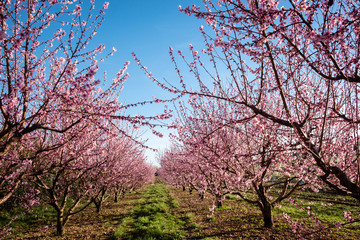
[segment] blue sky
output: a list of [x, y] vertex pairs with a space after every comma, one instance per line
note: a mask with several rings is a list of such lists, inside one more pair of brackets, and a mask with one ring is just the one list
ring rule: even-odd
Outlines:
[[[125, 61], [130, 61], [131, 63], [128, 69], [130, 76], [119, 99], [128, 103], [133, 103], [145, 100], [151, 100], [153, 95], [160, 98], [164, 95], [164, 92], [148, 79], [140, 69], [132, 58], [131, 53], [134, 52], [155, 76], [161, 80], [165, 78], [169, 81], [174, 82], [178, 82], [174, 68], [168, 53], [170, 45], [176, 50], [187, 51], [190, 43], [195, 46], [202, 46], [202, 37], [198, 29], [203, 23], [203, 22], [193, 17], [188, 16], [178, 10], [179, 5], [185, 7], [194, 3], [201, 4], [200, 0], [110, 0], [109, 8], [106, 11], [105, 20], [97, 35], [95, 41], [106, 45], [106, 49], [110, 50], [114, 46], [117, 50], [116, 54], [108, 59], [100, 67], [100, 71], [107, 71], [108, 80], [111, 80], [116, 72], [120, 69]], [[161, 139], [147, 132], [144, 137], [149, 138], [148, 145], [161, 151], [169, 144], [169, 140], [166, 136]], [[142, 114], [148, 116], [163, 110], [160, 106], [148, 105], [143, 108], [133, 109], [128, 112], [131, 114]], [[150, 151], [146, 151], [150, 162], [154, 162], [157, 155]], [[97, 0], [97, 4], [102, 5], [103, 0]], [[165, 134], [169, 131], [164, 131]]]

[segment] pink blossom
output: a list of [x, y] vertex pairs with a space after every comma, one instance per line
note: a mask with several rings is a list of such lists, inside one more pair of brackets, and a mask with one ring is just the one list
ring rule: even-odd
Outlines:
[[354, 220], [351, 216], [351, 211], [348, 212], [344, 211], [344, 218], [349, 221], [352, 222]]
[[80, 4], [76, 5], [74, 10], [73, 13], [74, 14], [78, 15], [76, 16], [81, 16], [81, 11], [82, 9], [80, 5], [78, 5]]
[[335, 221], [334, 225], [335, 225], [336, 228], [341, 228], [342, 226], [340, 222], [339, 221]]
[[22, 43], [20, 39], [15, 39], [13, 42], [13, 46], [16, 50], [17, 49], [21, 47], [21, 43]]
[[0, 30], [0, 42], [4, 41], [6, 38], [6, 33], [5, 32]]
[[103, 5], [103, 9], [107, 9], [109, 5], [109, 2], [105, 2]]

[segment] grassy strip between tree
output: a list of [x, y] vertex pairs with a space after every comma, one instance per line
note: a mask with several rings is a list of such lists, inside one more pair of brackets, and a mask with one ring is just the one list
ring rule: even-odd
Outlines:
[[191, 215], [179, 218], [172, 214], [171, 210], [177, 207], [177, 202], [169, 193], [168, 189], [162, 184], [156, 184], [151, 186], [144, 191], [143, 196], [133, 208], [129, 216], [124, 219], [118, 228], [110, 239], [141, 239], [146, 240], [155, 239], [159, 240], [176, 239], [184, 239], [186, 234], [185, 229], [189, 229], [193, 227], [191, 223], [193, 217]]

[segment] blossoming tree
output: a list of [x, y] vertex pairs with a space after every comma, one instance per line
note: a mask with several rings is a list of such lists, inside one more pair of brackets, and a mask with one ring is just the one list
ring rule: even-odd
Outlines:
[[[189, 59], [179, 50], [180, 61], [175, 56], [174, 50], [170, 47], [170, 54], [180, 78], [178, 86], [164, 85], [166, 90], [182, 95], [187, 94], [224, 100], [238, 109], [245, 107], [256, 116], [283, 127], [292, 136], [297, 136], [288, 145], [289, 149], [295, 145], [307, 151], [311, 159], [311, 163], [319, 179], [330, 188], [339, 193], [360, 200], [359, 133], [359, 53], [359, 39], [360, 15], [358, 2], [345, 0], [333, 1], [287, 1], [265, 0], [245, 1], [223, 0], [216, 1], [208, 0], [201, 6], [193, 5], [180, 10], [186, 14], [205, 20], [207, 26], [199, 28], [205, 39], [205, 48], [200, 52], [190, 45], [192, 55]], [[199, 84], [197, 89], [188, 87], [189, 83], [184, 79], [181, 69], [182, 60]], [[250, 115], [238, 116], [237, 121], [241, 121]]]
[[[124, 64], [108, 87], [101, 89], [99, 83], [107, 79], [100, 79], [96, 74], [99, 69], [98, 63], [113, 54], [114, 50], [107, 54], [103, 53], [105, 46], [101, 44], [97, 48], [90, 49], [88, 45], [98, 31], [104, 18], [104, 11], [109, 5], [105, 2], [96, 13], [95, 0], [85, 3], [68, 0], [54, 0], [49, 1], [31, 0], [27, 1], [0, 1], [0, 86], [1, 90], [0, 99], [0, 205], [7, 201], [13, 194], [26, 177], [42, 174], [43, 170], [33, 170], [34, 162], [41, 153], [60, 150], [67, 142], [41, 145], [39, 139], [46, 138], [54, 133], [61, 134], [73, 133], [75, 138], [77, 133], [69, 130], [80, 124], [83, 126], [95, 124], [98, 128], [107, 129], [112, 125], [114, 120], [127, 122], [138, 127], [142, 125], [154, 127], [148, 122], [158, 117], [146, 118], [142, 116], [131, 117], [124, 114], [124, 110], [130, 106], [121, 104], [117, 99], [128, 76], [126, 69], [129, 62]], [[123, 130], [120, 134], [127, 135]], [[162, 118], [168, 114], [161, 114]]]
[[[287, 146], [287, 142], [291, 141], [291, 135], [286, 134], [286, 130], [280, 125], [269, 122], [264, 119], [254, 115], [246, 108], [240, 113], [238, 108], [232, 109], [232, 105], [226, 101], [194, 96], [189, 100], [188, 107], [182, 105], [179, 109], [179, 117], [177, 124], [178, 133], [176, 137], [178, 144], [160, 158], [162, 164], [158, 174], [163, 177], [170, 183], [174, 184], [185, 180], [188, 184], [201, 193], [207, 192], [215, 196], [216, 203], [215, 207], [220, 207], [222, 201], [226, 194], [236, 194], [248, 202], [257, 206], [262, 211], [265, 227], [273, 227], [272, 207], [288, 197], [310, 179], [309, 168], [313, 167], [300, 149], [295, 146], [292, 150]], [[248, 118], [241, 121], [236, 120], [248, 114]], [[300, 157], [302, 161], [300, 165], [299, 161]]]

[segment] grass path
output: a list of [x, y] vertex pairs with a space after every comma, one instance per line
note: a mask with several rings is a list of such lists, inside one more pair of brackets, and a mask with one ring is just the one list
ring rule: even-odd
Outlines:
[[160, 240], [168, 240], [185, 239], [186, 232], [185, 230], [192, 227], [191, 222], [192, 218], [186, 216], [179, 218], [173, 214], [173, 210], [177, 207], [178, 203], [170, 194], [167, 187], [162, 184], [153, 184], [143, 194], [140, 200], [131, 211], [130, 215], [123, 219], [122, 223], [115, 232], [111, 239], [126, 239], [149, 240], [153, 239]]

